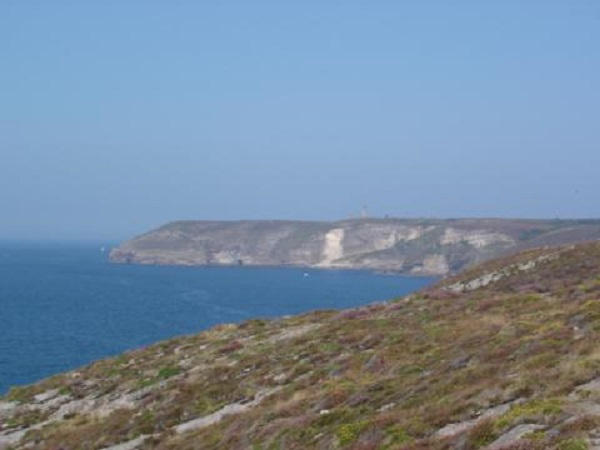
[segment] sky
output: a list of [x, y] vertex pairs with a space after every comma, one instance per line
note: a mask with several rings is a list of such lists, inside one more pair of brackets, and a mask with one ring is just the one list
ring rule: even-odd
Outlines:
[[365, 205], [372, 216], [425, 217], [598, 218], [600, 209], [600, 4], [597, 0], [397, 1], [269, 1], [0, 0], [0, 239], [125, 239], [175, 219], [286, 219], [331, 220], [358, 216]]

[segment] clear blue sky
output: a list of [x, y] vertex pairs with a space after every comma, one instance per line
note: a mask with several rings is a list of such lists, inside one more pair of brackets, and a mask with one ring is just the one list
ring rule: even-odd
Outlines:
[[122, 239], [175, 219], [336, 219], [358, 214], [365, 203], [373, 215], [449, 217], [472, 216], [519, 217], [599, 217], [600, 203], [600, 2], [594, 0], [532, 1], [238, 1], [115, 1], [1, 0], [0, 11], [0, 238]]

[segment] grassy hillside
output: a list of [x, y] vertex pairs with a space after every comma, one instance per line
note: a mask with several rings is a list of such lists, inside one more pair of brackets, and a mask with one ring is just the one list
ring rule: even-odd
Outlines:
[[121, 355], [25, 388], [13, 389], [0, 403], [0, 447], [47, 449], [175, 449], [250, 449], [254, 450], [325, 449], [547, 449], [568, 450], [593, 449], [600, 434], [600, 242], [532, 250], [505, 259], [492, 261], [409, 297], [346, 311], [325, 311], [272, 321], [253, 320], [239, 325], [224, 325], [195, 336], [179, 338]]

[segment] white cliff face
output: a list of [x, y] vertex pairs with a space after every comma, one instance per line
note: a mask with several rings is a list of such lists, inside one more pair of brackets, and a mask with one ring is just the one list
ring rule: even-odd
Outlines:
[[417, 274], [434, 275], [445, 274], [449, 272], [450, 268], [447, 260], [444, 255], [429, 255], [424, 258], [422, 266], [416, 268], [412, 270], [412, 273]]
[[[390, 260], [380, 261], [376, 258], [363, 258], [364, 254], [374, 253], [391, 249], [401, 242], [407, 242], [420, 239], [425, 233], [431, 231], [435, 227], [409, 226], [394, 224], [369, 224], [343, 228], [339, 227], [331, 229], [322, 235], [322, 259], [316, 266], [323, 267], [329, 267], [348, 268], [355, 267], [356, 263], [355, 257], [361, 258], [361, 265], [381, 269], [390, 268]], [[399, 270], [403, 265], [403, 258], [395, 257], [394, 269]]]
[[366, 223], [347, 227], [343, 229], [345, 232], [343, 246], [343, 257], [347, 259], [353, 256], [390, 249], [402, 242], [407, 242], [416, 240], [435, 227], [409, 226], [397, 224], [382, 224]]
[[420, 227], [404, 227], [400, 229], [395, 232], [395, 243], [403, 241], [411, 241], [416, 240], [423, 236], [427, 232], [432, 230], [436, 227], [424, 227], [418, 226]]
[[234, 252], [230, 251], [220, 251], [212, 254], [212, 259], [216, 264], [220, 264], [227, 265], [236, 264], [240, 258]]
[[372, 230], [378, 235], [373, 240], [373, 244], [374, 250], [383, 250], [391, 248], [401, 242], [406, 242], [415, 240], [420, 238], [425, 232], [429, 231], [433, 227], [414, 227], [403, 226], [399, 227], [386, 227], [387, 229]]
[[344, 251], [342, 244], [345, 234], [345, 230], [341, 228], [336, 228], [329, 231], [325, 236], [325, 240], [323, 250], [323, 259], [318, 265], [329, 266], [333, 262], [343, 257]]
[[513, 244], [514, 240], [508, 236], [500, 233], [493, 232], [482, 230], [471, 231], [467, 230], [459, 230], [452, 228], [447, 228], [440, 239], [440, 244], [445, 245], [453, 245], [461, 242], [465, 242], [474, 247], [480, 249], [497, 243], [506, 244]]

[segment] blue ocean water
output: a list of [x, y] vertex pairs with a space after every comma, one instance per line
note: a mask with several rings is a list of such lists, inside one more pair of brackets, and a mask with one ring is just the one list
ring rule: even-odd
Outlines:
[[237, 322], [252, 318], [273, 317], [319, 309], [344, 308], [392, 298], [419, 289], [433, 279], [381, 275], [360, 271], [335, 271], [282, 268], [168, 267], [109, 264], [97, 244], [31, 244], [0, 243], [0, 394], [5, 393], [10, 386], [29, 383], [53, 374], [78, 367], [91, 361], [178, 335], [194, 333], [220, 323]]

